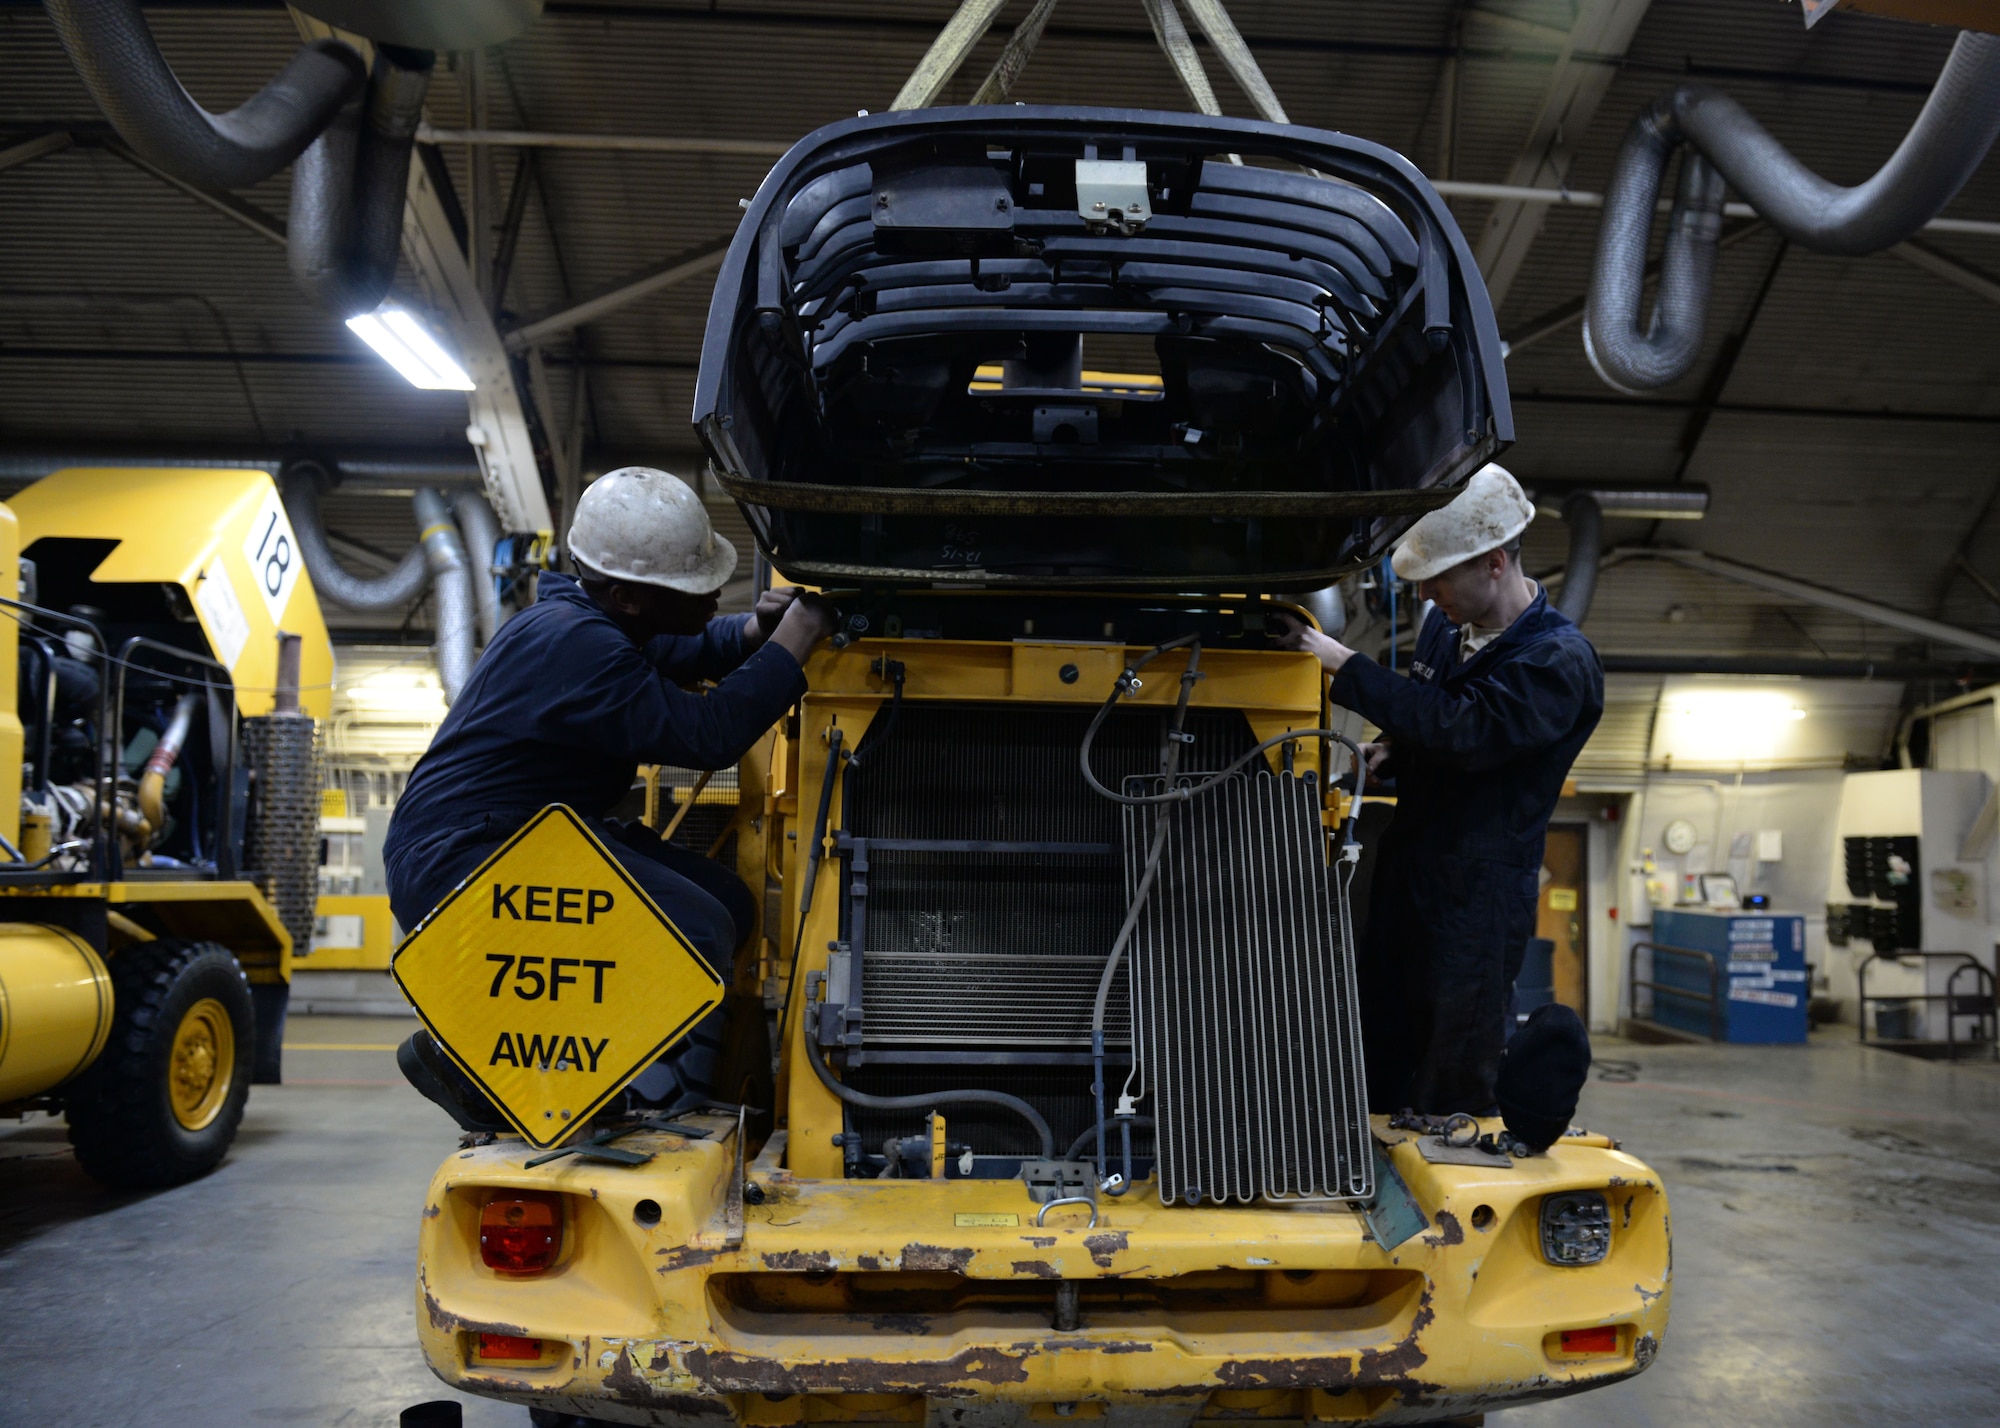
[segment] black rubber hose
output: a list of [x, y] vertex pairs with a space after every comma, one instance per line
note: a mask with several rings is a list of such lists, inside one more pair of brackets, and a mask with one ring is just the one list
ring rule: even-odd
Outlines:
[[[1619, 154], [1606, 199], [1584, 328], [1586, 349], [1599, 375], [1616, 388], [1637, 391], [1665, 385], [1688, 371], [1699, 348], [1713, 266], [1712, 229], [1720, 225], [1721, 183], [1710, 184], [1701, 169], [1708, 165], [1784, 237], [1818, 252], [1854, 257], [1901, 242], [1938, 214], [1977, 169], [2000, 132], [2000, 36], [1961, 32], [1922, 111], [1894, 153], [1871, 178], [1851, 188], [1829, 183], [1804, 166], [1734, 100], [1707, 87], [1685, 86], [1661, 98], [1635, 121]], [[1679, 146], [1688, 145], [1654, 317], [1642, 330], [1638, 318], [1648, 238], [1666, 164]], [[1691, 226], [1696, 235], [1676, 256], [1675, 236]], [[1690, 158], [1698, 154], [1704, 162], [1689, 175]]]
[[1592, 602], [1598, 578], [1602, 537], [1602, 510], [1596, 498], [1587, 492], [1578, 492], [1564, 503], [1562, 514], [1569, 531], [1568, 555], [1561, 590], [1556, 602], [1558, 611], [1578, 625], [1584, 621]]
[[290, 267], [296, 280], [322, 309], [342, 319], [373, 311], [390, 290], [400, 254], [405, 197], [411, 154], [435, 57], [431, 52], [380, 45], [365, 96], [346, 103], [321, 135], [299, 157], [293, 175], [288, 226]]
[[1126, 1125], [1134, 1129], [1150, 1129], [1155, 1125], [1154, 1118], [1147, 1116], [1135, 1116], [1126, 1118], [1114, 1118], [1109, 1121], [1102, 1121], [1080, 1134], [1070, 1146], [1064, 1158], [1070, 1160], [1075, 1160], [1086, 1150], [1101, 1130], [1111, 1126]]
[[316, 463], [300, 462], [287, 467], [281, 475], [281, 495], [304, 561], [317, 595], [347, 609], [365, 613], [404, 608], [424, 593], [431, 577], [423, 544], [414, 543], [391, 572], [374, 580], [353, 575], [341, 565], [330, 544], [319, 508], [324, 471]]
[[860, 1108], [885, 1111], [926, 1110], [949, 1104], [983, 1104], [996, 1106], [1016, 1114], [1030, 1125], [1038, 1138], [1040, 1157], [1053, 1159], [1055, 1145], [1052, 1130], [1043, 1116], [1026, 1101], [1003, 1092], [976, 1089], [944, 1090], [905, 1096], [879, 1096], [854, 1089], [834, 1078], [815, 1047], [808, 1027], [804, 1050], [805, 1057], [824, 1086], [840, 1100]]
[[302, 46], [280, 74], [237, 108], [220, 115], [208, 113], [189, 96], [162, 56], [135, 0], [45, 0], [46, 11], [79, 77], [120, 137], [144, 158], [187, 182], [225, 189], [253, 186], [295, 160], [328, 125], [343, 105], [360, 94], [369, 77], [361, 56], [348, 44], [327, 38]]

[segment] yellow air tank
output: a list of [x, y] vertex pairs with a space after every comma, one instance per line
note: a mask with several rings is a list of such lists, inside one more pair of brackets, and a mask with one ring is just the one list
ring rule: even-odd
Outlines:
[[89, 1065], [104, 1047], [113, 1017], [113, 993], [107, 967], [96, 951], [77, 935], [51, 926], [0, 922], [0, 1103], [41, 1094], [63, 1083]]

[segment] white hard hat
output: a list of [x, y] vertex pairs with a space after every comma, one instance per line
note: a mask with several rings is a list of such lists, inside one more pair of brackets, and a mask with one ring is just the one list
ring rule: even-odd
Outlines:
[[733, 544], [715, 533], [699, 497], [685, 483], [663, 470], [629, 466], [604, 474], [583, 490], [569, 530], [568, 547], [572, 560], [589, 572], [613, 579], [655, 585], [691, 594], [710, 594], [722, 588], [735, 569], [737, 557]]
[[1392, 554], [1392, 567], [1398, 576], [1412, 582], [1427, 580], [1464, 561], [1506, 545], [1522, 533], [1534, 518], [1534, 507], [1512, 475], [1500, 465], [1489, 463], [1473, 475], [1452, 502], [1423, 516], [1408, 530]]

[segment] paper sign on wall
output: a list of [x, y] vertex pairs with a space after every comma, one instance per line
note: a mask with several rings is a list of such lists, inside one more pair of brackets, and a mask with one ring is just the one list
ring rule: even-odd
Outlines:
[[1571, 888], [1550, 888], [1549, 893], [1549, 906], [1552, 911], [1563, 912], [1572, 912], [1578, 909], [1579, 901], [1578, 890]]

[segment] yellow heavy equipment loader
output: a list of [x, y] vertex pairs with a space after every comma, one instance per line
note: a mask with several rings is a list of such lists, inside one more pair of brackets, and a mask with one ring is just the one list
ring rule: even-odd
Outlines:
[[[1313, 658], [1280, 649], [1273, 618], [1332, 606], [1311, 594], [1362, 568], [1513, 437], [1497, 329], [1469, 249], [1435, 191], [1397, 154], [1341, 135], [1195, 116], [1021, 107], [918, 110], [843, 121], [804, 139], [766, 177], [719, 272], [695, 402], [710, 475], [741, 503], [769, 568], [835, 596], [841, 632], [811, 658], [801, 706], [722, 782], [650, 779], [648, 801], [765, 895], [728, 986], [737, 1057], [708, 1112], [674, 1119], [609, 1110], [620, 1069], [708, 1007], [713, 990], [645, 919], [579, 824], [547, 810], [411, 935], [395, 968], [434, 1032], [519, 1133], [471, 1136], [440, 1165], [423, 1208], [416, 1319], [425, 1357], [452, 1386], [530, 1406], [538, 1423], [951, 1425], [1443, 1422], [1612, 1382], [1644, 1369], [1659, 1349], [1670, 1298], [1669, 1206], [1659, 1177], [1604, 1135], [1575, 1131], [1535, 1154], [1492, 1119], [1370, 1115], [1364, 1092], [1349, 885], [1356, 868], [1354, 751]], [[502, 915], [541, 906], [541, 929]]]
[[310, 935], [318, 856], [315, 721], [329, 706], [332, 660], [326, 629], [274, 485], [263, 470], [71, 469], [47, 476], [0, 509], [0, 681], [12, 687], [0, 699], [0, 1111], [61, 1111], [80, 1164], [100, 1181], [134, 1187], [176, 1184], [214, 1168], [237, 1132], [252, 1081], [278, 1081], [291, 950]]

